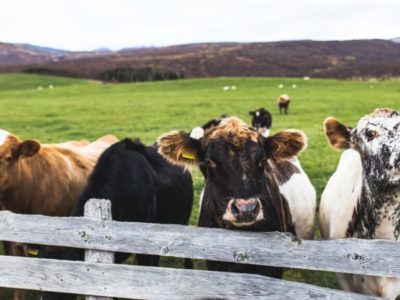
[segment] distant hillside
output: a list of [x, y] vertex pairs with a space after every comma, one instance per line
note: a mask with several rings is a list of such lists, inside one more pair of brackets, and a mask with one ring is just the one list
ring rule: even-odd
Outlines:
[[240, 76], [282, 76], [297, 77], [301, 76], [342, 78], [357, 77], [377, 77], [400, 76], [400, 44], [390, 40], [315, 41], [303, 40], [299, 41], [270, 42], [266, 43], [209, 43], [182, 45], [164, 47], [124, 49], [116, 52], [107, 52], [97, 55], [89, 52], [82, 56], [72, 53], [64, 56], [62, 60], [57, 59], [22, 66], [7, 68], [1, 68], [0, 62], [0, 69], [7, 70], [40, 69], [43, 73], [47, 70], [57, 74], [89, 78], [104, 79], [105, 74], [118, 71], [149, 69], [164, 72], [172, 72], [189, 77]]
[[99, 56], [105, 52], [103, 48], [101, 51], [85, 52], [75, 52], [51, 48], [47, 47], [43, 47], [27, 44], [18, 44], [0, 43], [0, 69], [5, 66], [10, 67], [16, 66], [27, 65], [39, 64], [58, 61], [66, 59], [75, 59], [87, 57], [94, 57]]
[[49, 51], [49, 49], [29, 45], [25, 44], [12, 44], [0, 43], [0, 66], [9, 66], [29, 64], [36, 63], [41, 63], [49, 61], [54, 61], [60, 56], [64, 54], [64, 52], [57, 53], [56, 51]]
[[400, 37], [395, 37], [397, 38], [393, 38], [391, 41], [396, 43], [400, 43]]

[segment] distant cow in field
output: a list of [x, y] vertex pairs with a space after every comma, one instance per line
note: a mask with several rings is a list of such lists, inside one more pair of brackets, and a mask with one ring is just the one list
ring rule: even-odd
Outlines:
[[270, 133], [270, 129], [272, 125], [272, 116], [270, 112], [262, 107], [254, 111], [249, 111], [249, 115], [252, 116], [252, 126], [261, 134], [265, 137], [268, 137]]
[[[331, 146], [336, 149], [345, 149], [341, 157], [336, 171], [329, 180], [321, 198], [320, 211], [321, 234], [325, 238], [349, 238], [382, 239], [400, 241], [400, 112], [387, 109], [377, 109], [372, 113], [361, 118], [354, 129], [339, 123], [335, 118], [327, 118], [324, 123], [326, 135]], [[340, 285], [345, 290], [370, 294], [395, 300], [400, 298], [400, 278], [366, 276], [347, 274], [337, 274]]]
[[[302, 132], [295, 130], [287, 130], [281, 131], [271, 137], [265, 138], [252, 128], [236, 117], [230, 117], [223, 120], [206, 130], [202, 138], [198, 139], [191, 138], [187, 133], [175, 131], [163, 136], [159, 139], [160, 153], [173, 163], [185, 167], [200, 166], [205, 174], [205, 185], [199, 221], [199, 226], [204, 227], [225, 228], [237, 230], [266, 231], [289, 231], [296, 234], [296, 227], [304, 224], [295, 223], [290, 208], [291, 203], [279, 189], [279, 184], [284, 186], [292, 176], [301, 174], [297, 166], [289, 161], [306, 147], [306, 137]], [[281, 278], [282, 272], [281, 268], [266, 267], [207, 261], [207, 265], [210, 270], [217, 270], [256, 273]], [[300, 211], [296, 212], [302, 214], [301, 218], [307, 218], [313, 230], [314, 226], [314, 211]], [[295, 193], [300, 194], [304, 191], [302, 185], [297, 185], [296, 190], [288, 193], [290, 197]]]
[[[101, 153], [117, 140], [112, 136], [106, 136], [91, 144], [84, 142], [85, 146], [80, 145], [80, 142], [71, 142], [60, 144], [45, 145], [30, 139], [22, 141], [16, 136], [4, 130], [0, 130], [0, 204], [4, 209], [23, 214], [37, 214], [53, 216], [65, 216], [70, 214], [76, 200], [86, 184], [87, 178]], [[14, 245], [10, 249], [12, 255], [25, 255], [25, 249]], [[13, 299], [23, 299], [23, 293], [16, 293]]]
[[282, 94], [277, 98], [277, 102], [279, 107], [280, 114], [285, 113], [283, 114], [287, 114], [288, 113], [289, 105], [291, 101], [289, 96], [286, 94]]
[[[103, 153], [88, 180], [88, 184], [79, 199], [73, 211], [72, 216], [83, 216], [84, 203], [91, 198], [109, 199], [112, 204], [112, 219], [118, 221], [144, 222], [159, 223], [188, 224], [191, 212], [193, 199], [193, 187], [191, 175], [181, 167], [172, 165], [159, 155], [156, 146], [146, 147], [141, 142], [125, 139], [113, 145]], [[43, 257], [73, 260], [83, 260], [83, 250], [71, 249], [61, 252], [45, 253]], [[137, 264], [156, 266], [159, 260], [159, 256], [137, 255]], [[45, 292], [43, 296], [43, 300], [75, 299], [75, 295]], [[117, 253], [115, 259], [117, 263], [123, 262], [130, 254]], [[185, 266], [191, 269], [191, 260], [185, 260]]]

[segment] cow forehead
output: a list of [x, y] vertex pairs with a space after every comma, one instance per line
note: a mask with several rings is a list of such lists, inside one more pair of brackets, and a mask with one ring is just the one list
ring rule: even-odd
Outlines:
[[386, 110], [377, 110], [371, 114], [368, 115], [364, 117], [358, 122], [357, 127], [357, 131], [359, 132], [369, 126], [380, 128], [387, 130], [393, 130], [395, 126], [399, 126], [400, 120], [400, 113], [399, 113], [395, 111], [388, 110], [384, 109]]
[[9, 136], [11, 135], [10, 133], [2, 129], [0, 129], [0, 146], [4, 145], [4, 144]]
[[253, 129], [248, 126], [245, 122], [236, 117], [230, 117], [223, 120], [216, 126], [212, 127], [206, 131], [204, 135], [205, 139], [208, 143], [212, 141], [223, 141], [236, 147], [241, 147], [249, 141], [258, 142], [259, 133]]

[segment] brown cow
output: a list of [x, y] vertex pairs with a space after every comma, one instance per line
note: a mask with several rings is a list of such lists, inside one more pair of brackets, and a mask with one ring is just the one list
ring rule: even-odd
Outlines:
[[[0, 130], [0, 204], [4, 209], [23, 214], [37, 214], [53, 216], [66, 216], [70, 214], [74, 204], [87, 182], [87, 178], [102, 152], [117, 141], [116, 137], [110, 135], [105, 136], [90, 144], [86, 141], [57, 144], [41, 144], [37, 141], [30, 139], [22, 141], [16, 136], [4, 130]], [[22, 247], [11, 247], [12, 255], [21, 255], [25, 254]], [[14, 299], [24, 299], [23, 294], [18, 292], [14, 294]]]

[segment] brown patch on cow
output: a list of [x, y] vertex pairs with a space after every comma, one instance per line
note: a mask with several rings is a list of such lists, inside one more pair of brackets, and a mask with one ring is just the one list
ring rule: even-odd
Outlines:
[[307, 139], [304, 133], [300, 131], [296, 130], [283, 130], [270, 137], [265, 140], [265, 146], [266, 152], [268, 156], [277, 159], [289, 159], [296, 155], [305, 149], [307, 145]]
[[296, 165], [295, 165], [291, 162], [287, 160], [281, 160], [269, 159], [268, 162], [272, 169], [276, 180], [279, 185], [282, 185], [288, 181], [295, 173], [299, 174], [300, 172]]
[[179, 131], [174, 131], [160, 137], [158, 141], [159, 147], [159, 153], [163, 156], [169, 161], [174, 164], [183, 166], [185, 167], [198, 165], [199, 161], [200, 149], [199, 142], [196, 140], [191, 138], [187, 133]]
[[208, 144], [210, 140], [221, 140], [237, 148], [241, 148], [249, 141], [258, 142], [259, 133], [255, 129], [251, 128], [243, 121], [236, 117], [230, 117], [221, 121], [218, 125], [206, 130], [204, 134], [204, 139]]
[[348, 149], [350, 146], [350, 128], [338, 122], [335, 118], [331, 117], [329, 117], [325, 119], [324, 124], [324, 130], [325, 134], [327, 137], [328, 141], [332, 148], [337, 149]]

